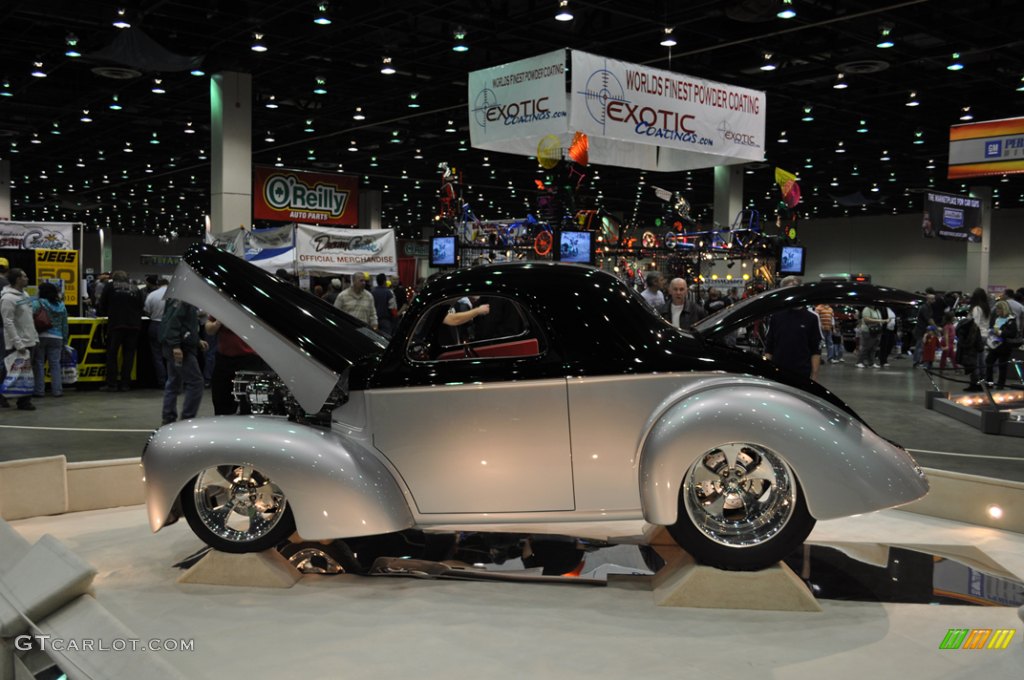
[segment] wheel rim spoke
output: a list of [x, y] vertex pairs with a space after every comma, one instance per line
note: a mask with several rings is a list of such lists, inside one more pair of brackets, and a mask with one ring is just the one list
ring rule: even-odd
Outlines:
[[248, 465], [225, 465], [207, 469], [197, 477], [194, 496], [199, 517], [206, 528], [220, 538], [234, 542], [243, 543], [255, 541], [270, 532], [280, 521], [286, 509], [286, 500], [283, 492], [265, 476]]

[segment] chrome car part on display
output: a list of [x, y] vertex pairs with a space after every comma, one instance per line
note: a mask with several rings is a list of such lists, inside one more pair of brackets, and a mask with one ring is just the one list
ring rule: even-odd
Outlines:
[[[616, 520], [643, 520], [663, 527], [702, 563], [729, 569], [759, 569], [777, 562], [797, 547], [819, 519], [862, 513], [911, 502], [928, 492], [925, 477], [905, 450], [877, 435], [847, 405], [819, 384], [716, 341], [722, 335], [786, 307], [840, 300], [850, 304], [909, 304], [915, 295], [877, 286], [845, 283], [804, 285], [757, 295], [706, 319], [691, 331], [679, 331], [651, 313], [641, 297], [612, 275], [590, 267], [549, 263], [507, 263], [445, 273], [430, 280], [412, 303], [389, 343], [356, 319], [237, 258], [208, 246], [196, 246], [183, 258], [168, 294], [200, 306], [216, 316], [258, 352], [278, 377], [240, 375], [237, 389], [267, 413], [277, 410], [278, 395], [291, 419], [270, 415], [200, 418], [164, 426], [151, 439], [143, 456], [150, 523], [155, 532], [185, 514], [201, 539], [222, 550], [262, 550], [271, 539], [260, 520], [268, 509], [280, 508], [279, 528], [292, 519], [301, 541], [348, 539], [410, 529], [479, 532], [495, 531], [610, 538]], [[231, 519], [236, 507], [260, 515], [245, 533], [220, 528], [220, 516]], [[450, 313], [486, 304], [490, 312], [462, 325], [444, 323]], [[217, 470], [243, 470], [237, 476], [217, 480]]]

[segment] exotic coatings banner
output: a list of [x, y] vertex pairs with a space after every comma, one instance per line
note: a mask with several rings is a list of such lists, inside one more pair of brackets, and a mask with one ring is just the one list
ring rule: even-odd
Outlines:
[[79, 280], [79, 252], [75, 250], [54, 250], [38, 248], [35, 250], [36, 284], [46, 281], [53, 283], [63, 292], [65, 305], [71, 306], [79, 304], [78, 284]]
[[296, 240], [296, 263], [299, 271], [306, 271], [351, 274], [360, 272], [397, 274], [396, 244], [394, 231], [389, 229], [362, 230], [358, 229], [339, 229], [308, 225], [297, 225]]
[[65, 250], [73, 248], [73, 235], [74, 223], [24, 222], [0, 221], [0, 248], [29, 249], [52, 249]]
[[925, 195], [922, 230], [925, 237], [974, 242], [980, 242], [982, 238], [982, 204], [980, 199], [932, 191], [926, 191]]
[[[591, 158], [596, 149], [605, 148], [605, 163], [645, 167], [661, 170], [682, 170], [763, 160], [765, 145], [766, 93], [682, 74], [619, 61], [573, 50], [570, 129], [585, 132], [590, 138]], [[607, 139], [631, 143], [626, 147], [609, 143]]]
[[253, 218], [280, 221], [299, 221], [335, 225], [358, 225], [358, 178], [353, 176], [305, 172], [257, 166], [255, 173]]

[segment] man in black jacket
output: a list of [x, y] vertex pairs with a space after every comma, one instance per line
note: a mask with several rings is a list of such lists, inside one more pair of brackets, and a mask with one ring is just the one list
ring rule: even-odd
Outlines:
[[[118, 270], [113, 273], [111, 282], [103, 287], [98, 306], [98, 315], [107, 317], [106, 390], [111, 391], [128, 391], [131, 387], [131, 376], [142, 323], [144, 296], [138, 287], [130, 283], [126, 272]], [[118, 364], [118, 351], [122, 353], [120, 371]], [[120, 386], [117, 382], [120, 375]]]

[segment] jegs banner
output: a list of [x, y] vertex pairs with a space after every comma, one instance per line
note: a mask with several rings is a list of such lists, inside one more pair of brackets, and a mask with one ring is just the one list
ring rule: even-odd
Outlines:
[[37, 284], [47, 281], [54, 283], [63, 292], [65, 305], [71, 306], [79, 304], [79, 252], [75, 250], [59, 250], [36, 248], [35, 253], [35, 280]]
[[358, 178], [354, 176], [286, 170], [270, 167], [256, 166], [253, 193], [253, 218], [292, 222], [297, 221], [346, 226], [358, 225]]
[[922, 232], [925, 237], [972, 242], [980, 242], [982, 238], [982, 204], [981, 199], [933, 191], [925, 192], [922, 228]]
[[335, 273], [352, 274], [361, 272], [397, 274], [396, 242], [394, 230], [388, 229], [363, 230], [359, 229], [340, 229], [301, 224], [296, 226], [296, 266], [301, 271], [319, 271]]

